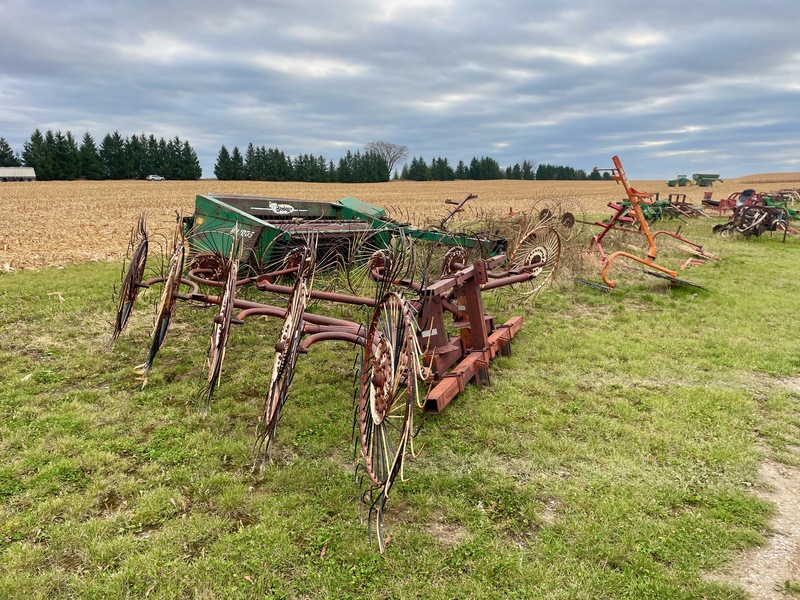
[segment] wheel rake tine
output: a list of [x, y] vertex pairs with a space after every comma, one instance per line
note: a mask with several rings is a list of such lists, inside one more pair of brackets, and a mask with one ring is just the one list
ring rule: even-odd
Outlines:
[[263, 472], [269, 456], [269, 451], [274, 441], [276, 428], [281, 416], [282, 410], [287, 400], [298, 355], [298, 351], [303, 333], [303, 314], [310, 298], [309, 290], [313, 285], [313, 281], [318, 240], [317, 236], [313, 235], [306, 239], [307, 244], [302, 251], [293, 287], [288, 299], [285, 317], [276, 349], [268, 393], [264, 401], [262, 413], [259, 418], [254, 451], [254, 471], [260, 459], [260, 471]]
[[151, 343], [146, 361], [137, 368], [143, 383], [142, 388], [147, 384], [148, 376], [156, 356], [163, 344], [167, 334], [168, 329], [177, 306], [177, 294], [179, 294], [185, 258], [185, 250], [182, 243], [177, 243], [172, 252], [167, 268], [164, 278], [164, 288], [161, 296], [151, 339]]
[[203, 410], [206, 415], [210, 407], [215, 389], [219, 386], [226, 353], [236, 296], [236, 285], [243, 248], [239, 241], [235, 226], [228, 257], [225, 262], [224, 282], [220, 294], [219, 307], [213, 322], [212, 331], [207, 354], [207, 377], [203, 392], [204, 402]]
[[384, 537], [383, 523], [384, 509], [389, 497], [389, 493], [396, 478], [399, 476], [401, 481], [404, 481], [402, 476], [405, 450], [405, 442], [397, 449], [397, 453], [392, 465], [391, 471], [387, 477], [386, 483], [378, 488], [380, 490], [376, 499], [370, 507], [370, 515], [375, 514], [375, 529], [378, 540], [379, 548], [379, 552], [383, 554], [391, 537]]
[[663, 279], [671, 283], [679, 285], [686, 285], [692, 287], [698, 288], [703, 290], [708, 291], [708, 289], [700, 285], [668, 275], [669, 274], [643, 269], [637, 269], [650, 276], [658, 278]]
[[137, 226], [131, 230], [128, 254], [130, 258], [127, 265], [123, 261], [122, 274], [122, 285], [118, 293], [117, 304], [117, 309], [110, 339], [110, 345], [112, 346], [120, 334], [127, 326], [140, 290], [147, 262], [149, 243], [149, 238], [146, 228], [145, 216], [143, 212], [139, 218]]

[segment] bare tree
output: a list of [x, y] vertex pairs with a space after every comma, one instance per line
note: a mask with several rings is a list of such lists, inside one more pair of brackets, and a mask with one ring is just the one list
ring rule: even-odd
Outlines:
[[396, 165], [401, 161], [405, 160], [408, 156], [408, 147], [404, 145], [400, 145], [382, 141], [369, 142], [365, 147], [365, 151], [377, 154], [384, 160], [388, 168], [390, 175], [394, 170]]

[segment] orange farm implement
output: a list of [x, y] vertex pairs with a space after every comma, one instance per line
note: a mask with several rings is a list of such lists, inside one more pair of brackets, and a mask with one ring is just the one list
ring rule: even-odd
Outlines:
[[[609, 219], [592, 224], [601, 228], [600, 232], [591, 238], [590, 249], [598, 253], [602, 269], [601, 274], [602, 284], [579, 279], [579, 282], [608, 291], [615, 287], [616, 281], [610, 279], [610, 270], [617, 260], [622, 259], [642, 265], [637, 269], [645, 274], [663, 279], [673, 284], [702, 287], [678, 278], [677, 271], [657, 263], [658, 251], [656, 240], [662, 237], [671, 238], [682, 243], [685, 250], [701, 260], [689, 259], [695, 263], [708, 259], [716, 259], [716, 257], [703, 250], [702, 246], [680, 235], [680, 230], [673, 232], [659, 230], [652, 232], [644, 211], [652, 205], [654, 198], [652, 194], [638, 191], [630, 186], [618, 155], [613, 157], [614, 167], [606, 169], [596, 169], [600, 171], [610, 171], [612, 179], [623, 185], [627, 198], [627, 203], [608, 203], [613, 212]], [[603, 245], [604, 240], [611, 231], [642, 235], [647, 243], [646, 253], [642, 256], [623, 250], [607, 252]]]

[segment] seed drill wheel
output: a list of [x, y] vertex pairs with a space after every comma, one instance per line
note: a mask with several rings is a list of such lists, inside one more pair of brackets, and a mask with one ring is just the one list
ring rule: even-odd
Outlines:
[[129, 320], [143, 280], [147, 258], [148, 248], [148, 239], [145, 227], [144, 217], [140, 217], [137, 229], [132, 232], [131, 239], [132, 251], [128, 268], [123, 278], [118, 300], [118, 305], [111, 337], [112, 344], [126, 327]]
[[224, 285], [221, 292], [219, 308], [214, 320], [208, 356], [208, 372], [205, 393], [206, 408], [210, 405], [214, 391], [219, 384], [229, 335], [235, 300], [237, 275], [239, 268], [239, 260], [231, 256], [224, 274]]
[[510, 255], [509, 259], [512, 269], [519, 269], [526, 266], [538, 264], [530, 271], [535, 277], [526, 283], [513, 286], [520, 293], [527, 296], [534, 295], [539, 291], [551, 280], [554, 275], [561, 256], [561, 242], [559, 234], [553, 229], [548, 227], [537, 227], [524, 234], [515, 248]]
[[306, 247], [299, 257], [298, 268], [288, 300], [285, 317], [278, 342], [275, 347], [276, 351], [268, 393], [264, 405], [263, 413], [259, 418], [257, 438], [257, 451], [256, 464], [261, 456], [261, 469], [264, 467], [269, 449], [274, 440], [277, 425], [283, 405], [285, 404], [299, 353], [299, 348], [303, 333], [303, 315], [310, 296], [310, 286], [307, 281], [313, 272], [315, 249]]
[[177, 304], [177, 295], [179, 294], [185, 255], [184, 243], [177, 243], [171, 256], [164, 283], [152, 336], [151, 344], [147, 360], [143, 367], [143, 373], [146, 381], [146, 374], [151, 368], [156, 355], [163, 344]]

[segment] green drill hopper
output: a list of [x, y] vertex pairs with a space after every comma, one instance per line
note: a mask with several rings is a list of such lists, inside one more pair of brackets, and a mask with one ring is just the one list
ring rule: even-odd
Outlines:
[[[385, 210], [350, 197], [343, 198], [336, 202], [326, 202], [254, 196], [209, 194], [196, 196], [194, 215], [182, 218], [183, 236], [188, 240], [194, 266], [213, 269], [217, 265], [211, 263], [228, 256], [235, 236], [239, 239], [246, 253], [243, 263], [256, 273], [273, 270], [284, 262], [293, 249], [304, 245], [309, 236], [316, 238], [319, 255], [335, 256], [348, 262], [352, 249], [369, 237], [371, 247], [389, 247], [394, 236], [405, 236], [412, 239], [475, 250], [476, 254], [489, 257], [504, 253], [507, 247], [507, 240], [500, 236], [483, 233], [456, 233], [439, 229], [420, 229], [396, 221], [387, 215]], [[459, 203], [450, 201], [459, 207], [474, 196], [470, 195]]]

